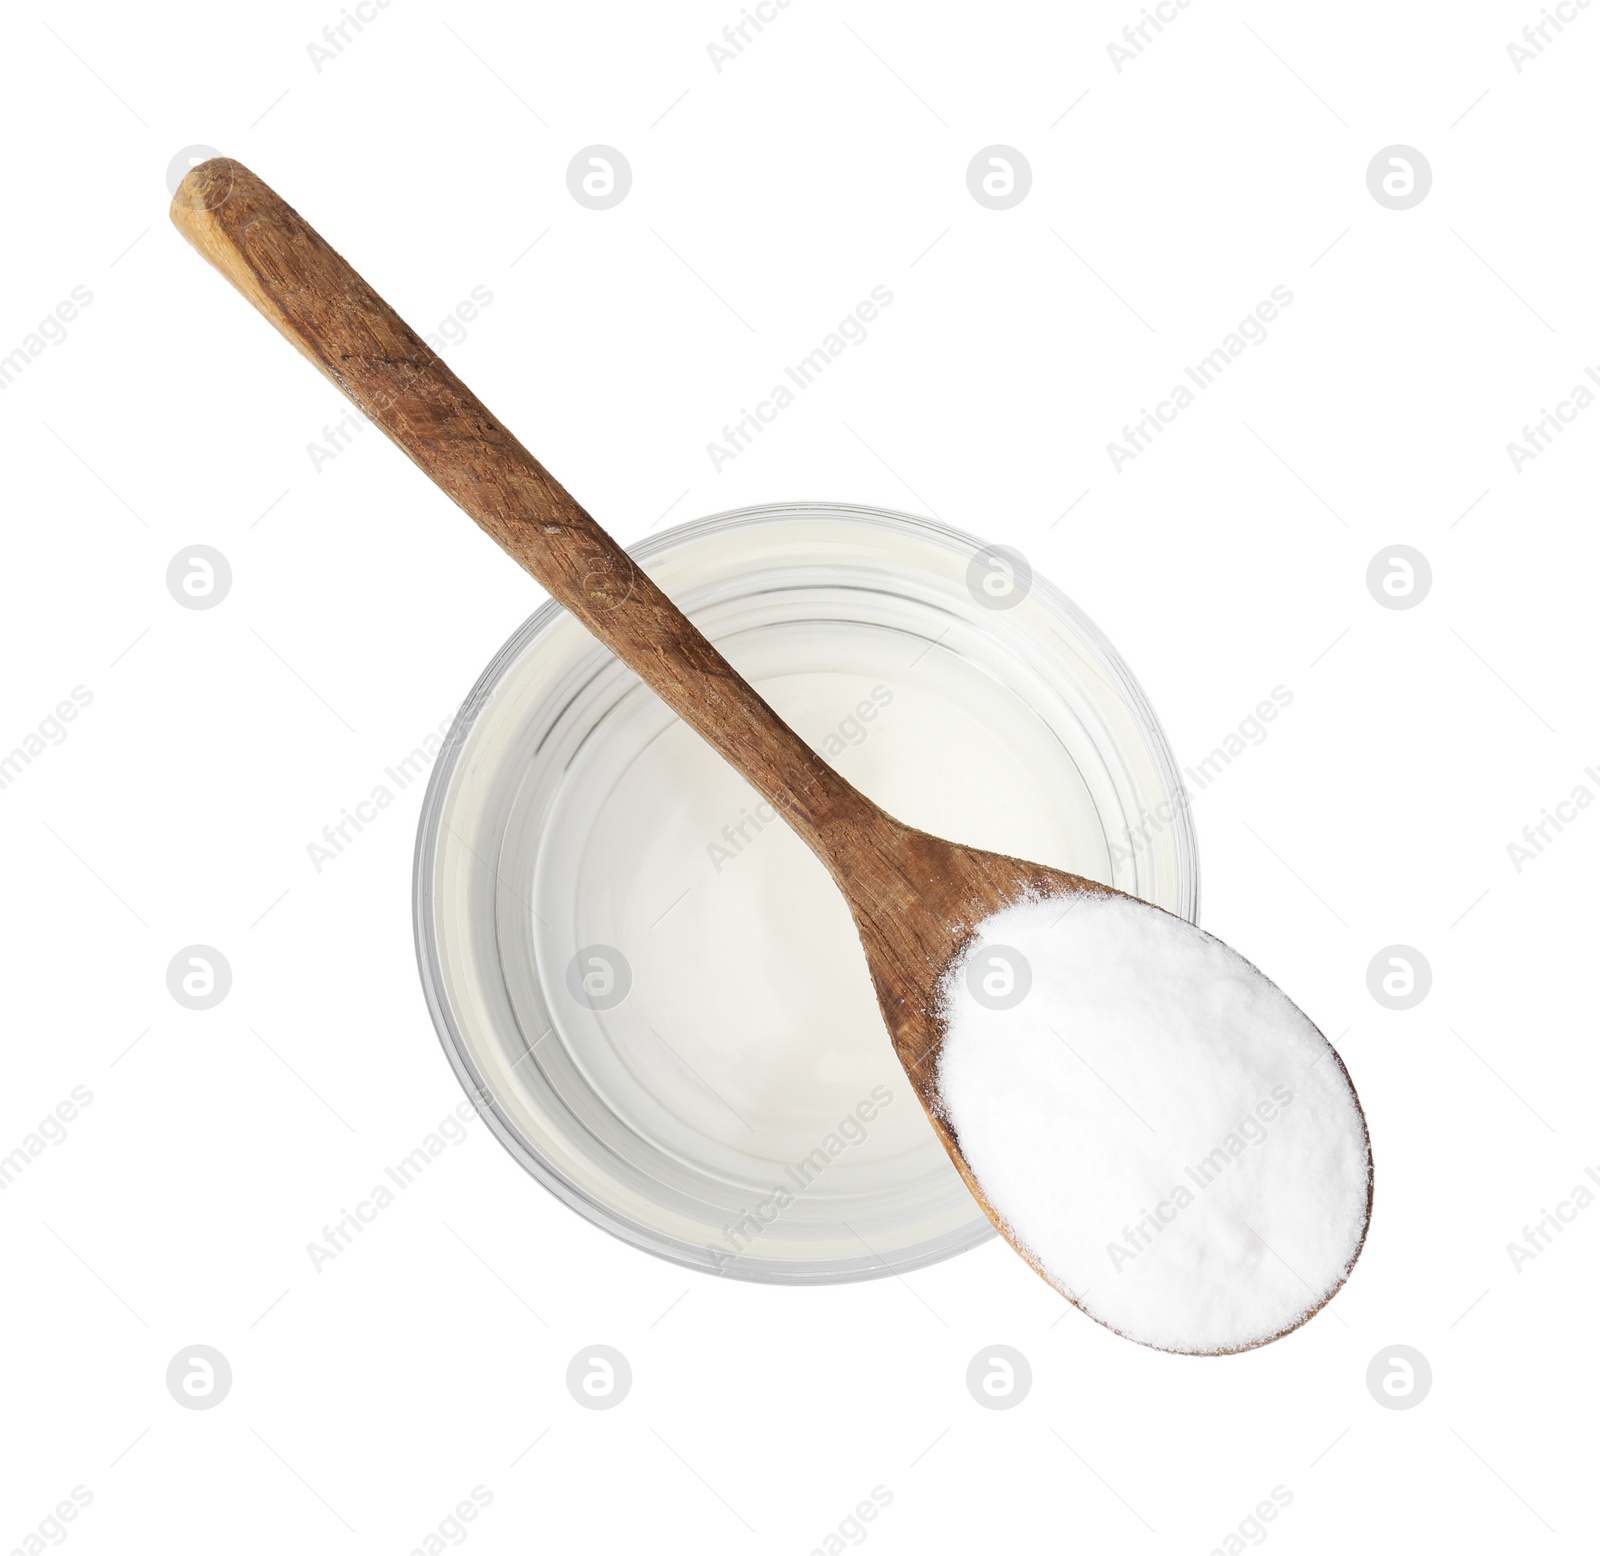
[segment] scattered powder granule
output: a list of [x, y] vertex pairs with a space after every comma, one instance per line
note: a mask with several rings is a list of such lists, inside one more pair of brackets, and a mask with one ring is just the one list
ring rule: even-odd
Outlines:
[[1361, 1248], [1370, 1206], [1371, 1163], [1365, 1121], [1342, 1061], [1309, 1020], [1281, 991], [1232, 949], [1181, 919], [1127, 897], [1086, 892], [1016, 904], [988, 918], [941, 985], [946, 1034], [936, 1075], [942, 1112], [987, 1199], [1050, 1282], [1091, 1316], [1130, 1339], [1171, 1351], [1213, 1354], [1250, 1348], [1297, 1326], [1340, 1286]]

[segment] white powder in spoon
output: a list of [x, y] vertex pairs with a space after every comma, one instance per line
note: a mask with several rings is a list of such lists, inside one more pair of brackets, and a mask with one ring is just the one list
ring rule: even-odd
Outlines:
[[1084, 892], [1017, 904], [988, 918], [941, 986], [946, 1033], [936, 1077], [942, 1111], [988, 1200], [1055, 1286], [1092, 1316], [1127, 1338], [1172, 1351], [1210, 1354], [1249, 1348], [1292, 1328], [1325, 1301], [1345, 1278], [1366, 1234], [1371, 1167], [1365, 1123], [1343, 1064], [1304, 1013], [1231, 948], [1175, 916], [1128, 898]]

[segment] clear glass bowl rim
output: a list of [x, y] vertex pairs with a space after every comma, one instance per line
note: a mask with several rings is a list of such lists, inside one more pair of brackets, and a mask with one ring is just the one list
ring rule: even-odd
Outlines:
[[[445, 802], [461, 752], [477, 716], [514, 663], [566, 609], [548, 598], [521, 623], [491, 659], [460, 706], [432, 770], [422, 806], [414, 854], [412, 900], [414, 941], [425, 1002], [445, 1055], [468, 1098], [513, 1159], [568, 1208], [625, 1243], [699, 1273], [711, 1273], [674, 1240], [621, 1215], [553, 1170], [502, 1117], [495, 1099], [474, 1070], [446, 992], [434, 925], [434, 866]], [[1137, 681], [1107, 637], [1058, 587], [1034, 572], [1029, 592], [1065, 621], [1099, 659], [1101, 669], [1145, 732], [1149, 754], [1173, 811], [1171, 826], [1179, 876], [1177, 911], [1197, 922], [1199, 907], [1198, 854], [1187, 794], [1162, 726]], [[678, 524], [624, 548], [642, 566], [657, 554], [702, 537], [819, 515], [918, 536], [971, 557], [988, 543], [940, 521], [889, 509], [834, 501], [789, 500], [725, 510]], [[994, 1228], [983, 1222], [968, 1237], [949, 1237], [893, 1261], [863, 1260], [854, 1268], [753, 1270], [729, 1264], [721, 1276], [770, 1285], [840, 1284], [907, 1272], [943, 1261], [993, 1239]]]

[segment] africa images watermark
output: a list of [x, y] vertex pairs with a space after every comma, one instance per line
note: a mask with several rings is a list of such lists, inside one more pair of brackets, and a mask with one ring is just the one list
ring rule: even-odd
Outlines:
[[458, 1147], [470, 1137], [469, 1122], [477, 1113], [489, 1110], [491, 1103], [486, 1094], [464, 1099], [423, 1138], [419, 1145], [393, 1165], [382, 1168], [388, 1183], [378, 1183], [352, 1210], [342, 1207], [338, 1219], [323, 1226], [321, 1240], [307, 1241], [306, 1250], [314, 1270], [320, 1274], [323, 1266], [347, 1251], [381, 1213], [396, 1203], [399, 1195], [413, 1185], [433, 1162], [444, 1155], [449, 1147]]
[[33, 360], [43, 355], [47, 348], [63, 343], [67, 337], [67, 328], [95, 298], [88, 288], [80, 284], [73, 288], [68, 298], [63, 299], [24, 336], [17, 346], [0, 356], [0, 390], [7, 389]]
[[[893, 691], [881, 683], [873, 687], [869, 699], [863, 699], [852, 713], [846, 715], [818, 745], [820, 753], [829, 762], [835, 761], [847, 749], [863, 744], [870, 733], [869, 727], [894, 700]], [[724, 827], [719, 840], [706, 844], [706, 852], [715, 873], [720, 874], [725, 866], [740, 856], [766, 829], [778, 821], [777, 808], [762, 800], [753, 810], [742, 808], [739, 820]]]
[[852, 1512], [848, 1514], [813, 1547], [810, 1556], [838, 1556], [849, 1546], [856, 1546], [865, 1542], [871, 1532], [868, 1527], [894, 1500], [893, 1492], [880, 1483], [873, 1487], [869, 1498], [859, 1500]]
[[[1507, 1243], [1507, 1252], [1514, 1270], [1520, 1275], [1524, 1267], [1553, 1245], [1557, 1235], [1563, 1234], [1569, 1225], [1576, 1221], [1578, 1214], [1595, 1202], [1596, 1192], [1581, 1181], [1569, 1193], [1568, 1197], [1557, 1202], [1554, 1213], [1541, 1207], [1541, 1219], [1522, 1227], [1522, 1241], [1512, 1240]], [[1596, 1185], [1600, 1185], [1600, 1169], [1586, 1164], [1582, 1170]]]
[[795, 1203], [797, 1196], [811, 1188], [831, 1165], [868, 1138], [868, 1126], [894, 1101], [891, 1090], [881, 1083], [813, 1149], [798, 1161], [784, 1167], [783, 1179], [760, 1203], [723, 1228], [722, 1246], [706, 1245], [719, 1273], [754, 1245], [757, 1239], [777, 1223], [783, 1212]]
[[59, 701], [52, 713], [48, 714], [9, 751], [0, 756], [0, 789], [6, 789], [19, 778], [24, 770], [44, 754], [49, 747], [64, 743], [70, 732], [66, 726], [75, 721], [81, 711], [93, 702], [94, 693], [81, 684], [71, 689], [70, 696]]
[[764, 30], [765, 26], [778, 20], [780, 11], [788, 8], [793, 0], [756, 0], [755, 4], [742, 9], [740, 19], [723, 27], [721, 35], [723, 42], [711, 41], [706, 46], [706, 53], [715, 73], [720, 74], [727, 64], [732, 63]]
[[868, 337], [868, 327], [895, 299], [886, 285], [879, 284], [825, 335], [821, 343], [782, 371], [794, 386], [780, 382], [771, 389], [767, 397], [758, 401], [753, 412], [741, 407], [740, 418], [722, 428], [722, 441], [710, 440], [706, 450], [715, 471], [720, 474], [723, 466], [748, 448], [777, 419], [779, 414], [794, 404], [800, 393], [812, 386], [826, 370], [852, 346], [861, 346]]
[[325, 867], [342, 855], [359, 834], [395, 802], [398, 794], [426, 775], [444, 750], [455, 718], [445, 718], [413, 748], [393, 764], [383, 769], [386, 782], [375, 784], [367, 796], [342, 809], [340, 818], [322, 828], [321, 841], [308, 842], [305, 849], [315, 874], [321, 874]]
[[49, 1546], [58, 1546], [66, 1541], [71, 1531], [67, 1528], [94, 1500], [94, 1493], [81, 1483], [71, 1489], [69, 1496], [59, 1500], [53, 1511], [40, 1520], [35, 1527], [16, 1542], [12, 1549], [12, 1556], [37, 1556]]
[[[425, 344], [439, 357], [449, 347], [458, 345], [466, 339], [470, 325], [476, 321], [481, 311], [494, 303], [494, 293], [480, 283], [423, 337]], [[352, 406], [346, 409], [339, 420], [325, 425], [321, 431], [321, 441], [313, 440], [307, 444], [306, 451], [314, 472], [320, 476], [325, 465], [331, 462], [352, 445], [358, 435], [364, 432], [372, 423], [359, 408]]]
[[28, 1132], [17, 1146], [0, 1158], [0, 1190], [7, 1189], [28, 1167], [30, 1162], [44, 1155], [48, 1147], [61, 1145], [68, 1137], [67, 1126], [76, 1120], [80, 1111], [93, 1103], [94, 1095], [85, 1085], [79, 1084]]
[[[1515, 874], [1520, 874], [1527, 865], [1536, 860], [1565, 828], [1575, 822], [1595, 802], [1596, 792], [1583, 783], [1575, 785], [1568, 796], [1551, 806], [1543, 807], [1540, 820], [1525, 826], [1522, 831], [1522, 840], [1509, 842], [1505, 847]], [[1584, 775], [1600, 790], [1600, 769], [1591, 766], [1584, 768]]]
[[306, 51], [315, 73], [320, 74], [327, 65], [339, 57], [365, 27], [378, 19], [378, 12], [391, 4], [393, 0], [355, 0], [354, 5], [342, 7], [340, 20], [325, 26], [321, 34], [322, 42], [313, 41], [307, 44]]
[[494, 1491], [481, 1484], [472, 1487], [469, 1497], [461, 1498], [449, 1514], [442, 1518], [413, 1548], [411, 1556], [438, 1556], [447, 1545], [456, 1546], [465, 1542], [472, 1532], [470, 1526], [494, 1500]]
[[1588, 8], [1592, 0], [1556, 0], [1555, 4], [1543, 7], [1541, 21], [1526, 25], [1522, 30], [1522, 43], [1514, 41], [1506, 45], [1508, 57], [1516, 73], [1521, 74], [1525, 67], [1541, 55], [1547, 45], [1555, 41], [1551, 29], [1557, 35], [1564, 31], [1566, 25], [1578, 20], [1580, 11]]
[[[1522, 428], [1522, 441], [1512, 440], [1507, 443], [1506, 450], [1514, 471], [1520, 476], [1524, 467], [1550, 448], [1558, 436], [1563, 434], [1582, 412], [1596, 401], [1595, 391], [1581, 382], [1571, 390], [1567, 398], [1559, 401], [1553, 413], [1541, 406], [1541, 419]], [[1582, 371], [1599, 387], [1600, 373], [1595, 366], [1586, 365]]]
[[1158, 0], [1155, 5], [1142, 9], [1140, 21], [1123, 26], [1121, 35], [1123, 42], [1111, 41], [1106, 46], [1108, 56], [1116, 74], [1121, 74], [1125, 67], [1135, 61], [1166, 27], [1179, 19], [1179, 12], [1189, 7], [1193, 0]]
[[1294, 1499], [1293, 1491], [1281, 1484], [1272, 1487], [1269, 1498], [1264, 1498], [1258, 1502], [1253, 1512], [1240, 1520], [1234, 1531], [1230, 1531], [1213, 1549], [1209, 1556], [1239, 1556], [1248, 1545], [1255, 1546], [1265, 1542], [1271, 1531], [1267, 1528]]
[[1281, 283], [1231, 330], [1215, 348], [1182, 371], [1194, 386], [1180, 382], [1171, 390], [1168, 397], [1157, 402], [1154, 412], [1142, 407], [1139, 419], [1123, 426], [1121, 442], [1113, 439], [1107, 442], [1107, 452], [1115, 472], [1120, 475], [1122, 467], [1150, 448], [1184, 410], [1196, 403], [1199, 394], [1210, 388], [1251, 347], [1259, 347], [1269, 338], [1268, 326], [1276, 320], [1280, 310], [1293, 304], [1294, 294]]
[[1196, 789], [1203, 790], [1227, 767], [1248, 749], [1264, 743], [1270, 732], [1268, 727], [1293, 700], [1293, 692], [1281, 684], [1273, 688], [1268, 699], [1260, 700], [1252, 714], [1246, 716], [1226, 735], [1218, 746], [1192, 766], [1183, 769], [1185, 775], [1193, 781]]
[[1261, 1098], [1217, 1146], [1195, 1164], [1182, 1169], [1195, 1188], [1179, 1183], [1154, 1208], [1141, 1210], [1139, 1219], [1122, 1228], [1122, 1241], [1112, 1239], [1106, 1246], [1112, 1270], [1120, 1275], [1122, 1268], [1155, 1243], [1156, 1238], [1198, 1199], [1195, 1190], [1205, 1192], [1229, 1166], [1241, 1163], [1250, 1147], [1259, 1147], [1268, 1137], [1267, 1127], [1293, 1102], [1293, 1093], [1287, 1085], [1275, 1085], [1268, 1097]]
[[[1226, 769], [1253, 747], [1263, 744], [1270, 734], [1269, 726], [1294, 700], [1293, 691], [1280, 684], [1272, 689], [1270, 696], [1259, 701], [1254, 711], [1239, 721], [1207, 755], [1181, 771], [1189, 783], [1180, 782], [1185, 800], [1206, 788]], [[1111, 844], [1111, 859], [1118, 864], [1129, 862], [1145, 849], [1174, 822], [1183, 802], [1174, 797], [1162, 799], [1153, 809], [1142, 809], [1137, 823], [1126, 825], [1124, 841]]]

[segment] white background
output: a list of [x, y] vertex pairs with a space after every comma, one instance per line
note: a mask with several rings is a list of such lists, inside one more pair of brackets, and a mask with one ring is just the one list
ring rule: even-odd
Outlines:
[[[1592, 675], [1597, 407], [1518, 474], [1505, 446], [1596, 365], [1593, 87], [1600, 9], [1585, 10], [1519, 75], [1506, 54], [1536, 5], [1287, 8], [1197, 0], [1119, 74], [1105, 50], [1139, 7], [795, 2], [719, 74], [706, 54], [737, 4], [523, 7], [396, 0], [319, 73], [307, 51], [335, 4], [13, 7], [3, 23], [6, 234], [0, 354], [80, 284], [94, 302], [0, 394], [6, 524], [0, 748], [20, 743], [78, 685], [94, 700], [0, 795], [9, 985], [0, 1153], [81, 1084], [94, 1101], [0, 1196], [4, 1246], [0, 1547], [20, 1546], [75, 1485], [94, 1498], [65, 1531], [79, 1550], [413, 1550], [476, 1485], [493, 1494], [467, 1535], [475, 1550], [810, 1551], [878, 1485], [894, 1499], [865, 1531], [873, 1549], [1213, 1550], [1278, 1485], [1294, 1499], [1265, 1532], [1280, 1551], [1580, 1549], [1590, 1517], [1598, 1207], [1517, 1273], [1505, 1245], [1599, 1164], [1592, 952], [1600, 815], [1589, 809], [1518, 873], [1505, 847], [1600, 764]], [[167, 162], [189, 144], [220, 146], [269, 179], [423, 331], [482, 285], [494, 296], [449, 360], [619, 537], [744, 503], [813, 496], [922, 511], [1021, 551], [1102, 626], [1139, 675], [1184, 764], [1199, 760], [1279, 684], [1294, 698], [1269, 735], [1198, 796], [1206, 925], [1268, 969], [1341, 1047], [1372, 1123], [1378, 1198], [1366, 1254], [1333, 1307], [1283, 1342], [1231, 1360], [1178, 1359], [1123, 1342], [1063, 1305], [1002, 1243], [898, 1281], [778, 1290], [694, 1276], [613, 1242], [543, 1193], [478, 1125], [341, 1260], [314, 1273], [304, 1247], [461, 1100], [418, 993], [408, 914], [418, 785], [319, 876], [305, 846], [452, 709], [539, 593], [374, 431], [315, 472], [306, 449], [343, 410], [336, 395], [186, 248], [165, 219]], [[865, 341], [720, 474], [705, 445], [878, 284], [895, 296]], [[1105, 445], [1279, 284], [1294, 294], [1268, 336], [1120, 475]], [[563, 1385], [569, 1357], [596, 1342], [626, 1353], [636, 1381], [620, 1408], [580, 1411]], [[1012, 1411], [980, 1410], [963, 1383], [973, 1353], [1003, 1342], [1031, 1359], [1033, 1392]], [[198, 1342], [227, 1355], [235, 1381], [218, 1409], [180, 1410], [163, 1383], [169, 1357]], [[195, 941], [222, 949], [235, 979], [222, 1005], [192, 1013], [166, 993], [167, 961]], [[214, 611], [180, 610], [164, 586], [169, 558], [199, 542], [228, 556], [233, 590]], [[568, 160], [593, 142], [623, 150], [635, 184], [615, 210], [587, 211], [566, 192]], [[1381, 609], [1364, 584], [1369, 558], [1398, 542], [1427, 555], [1435, 582], [1414, 610]], [[1416, 1009], [1390, 1012], [1367, 993], [1368, 961], [1394, 942], [1422, 950], [1435, 982]], [[994, 142], [1023, 151], [1034, 185], [1014, 210], [985, 210], [966, 191], [967, 162]], [[1430, 1359], [1433, 1390], [1414, 1410], [1382, 1410], [1364, 1383], [1369, 1359], [1397, 1343]], [[1393, 212], [1368, 194], [1367, 163], [1395, 142], [1423, 151], [1435, 181], [1420, 206]]]

